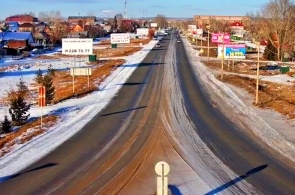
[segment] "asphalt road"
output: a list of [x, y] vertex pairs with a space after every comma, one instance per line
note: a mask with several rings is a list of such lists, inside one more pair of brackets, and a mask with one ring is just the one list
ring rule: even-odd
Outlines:
[[[171, 40], [166, 38], [159, 48], [152, 50], [129, 79], [123, 84], [122, 88], [107, 107], [100, 113], [80, 132], [44, 158], [17, 174], [10, 176], [8, 180], [0, 184], [0, 194], [101, 194], [108, 183], [137, 156], [144, 147], [148, 147], [153, 136], [154, 123], [159, 114], [159, 99], [161, 98], [163, 70], [166, 65], [164, 61], [168, 42], [177, 40], [174, 34]], [[214, 153], [218, 157], [239, 176], [239, 177], [208, 193], [215, 194], [242, 180], [246, 180], [264, 194], [295, 194], [295, 168], [281, 156], [270, 150], [253, 135], [243, 134], [235, 125], [212, 106], [203, 90], [190, 65], [182, 42], [177, 44], [177, 57], [178, 77], [185, 102], [185, 106], [192, 121], [196, 127], [196, 131], [202, 139]], [[112, 186], [117, 189], [123, 186]]]
[[244, 179], [250, 183], [264, 194], [295, 194], [295, 171], [294, 166], [286, 159], [278, 154], [277, 154], [264, 144], [260, 142], [258, 138], [253, 135], [247, 135], [241, 132], [238, 127], [225, 117], [217, 110], [212, 105], [208, 100], [209, 99], [204, 92], [198, 80], [194, 74], [191, 74], [194, 72], [189, 63], [183, 44], [179, 44], [176, 51], [178, 61], [177, 65], [178, 69], [178, 74], [182, 92], [185, 101], [185, 105], [189, 115], [196, 128], [197, 133], [210, 149], [228, 166], [240, 176], [216, 190], [207, 194], [214, 194]]

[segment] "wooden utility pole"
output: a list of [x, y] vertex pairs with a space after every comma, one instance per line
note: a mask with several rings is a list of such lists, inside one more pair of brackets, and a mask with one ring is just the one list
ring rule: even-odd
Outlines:
[[256, 100], [255, 102], [257, 106], [259, 99], [258, 91], [259, 93], [259, 77], [260, 61], [260, 44], [259, 42], [255, 43], [257, 44], [258, 51], [258, 55], [257, 60], [258, 61], [257, 64], [257, 74], [256, 89]]

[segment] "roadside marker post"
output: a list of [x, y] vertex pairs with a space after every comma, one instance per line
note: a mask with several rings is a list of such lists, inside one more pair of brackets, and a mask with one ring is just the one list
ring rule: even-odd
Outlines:
[[257, 65], [257, 73], [256, 88], [256, 97], [255, 104], [258, 105], [259, 99], [259, 76], [260, 72], [259, 74], [260, 66], [260, 42], [256, 42], [258, 49], [258, 53], [257, 62], [258, 60]]
[[38, 102], [39, 107], [41, 107], [41, 120], [40, 124], [41, 123], [40, 125], [42, 129], [43, 117], [43, 107], [47, 106], [46, 105], [46, 90], [45, 86], [39, 86], [39, 89]]
[[158, 175], [157, 180], [157, 195], [168, 195], [168, 177], [165, 176], [170, 172], [170, 168], [169, 164], [163, 161], [159, 161], [155, 166], [155, 171]]

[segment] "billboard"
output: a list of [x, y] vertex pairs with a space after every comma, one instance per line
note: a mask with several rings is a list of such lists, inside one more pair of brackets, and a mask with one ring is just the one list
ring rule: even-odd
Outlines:
[[136, 30], [136, 34], [140, 36], [148, 36], [149, 33], [149, 29], [147, 28], [137, 28]]
[[197, 30], [197, 26], [195, 25], [188, 25], [188, 31], [193, 32], [191, 31], [196, 31]]
[[151, 23], [150, 26], [154, 28], [157, 27], [157, 23]]
[[[229, 58], [236, 59], [245, 59], [246, 55], [246, 45], [244, 44], [224, 44], [224, 58], [229, 59]], [[219, 44], [218, 47], [218, 58], [222, 58], [222, 54], [223, 44]]]
[[126, 43], [130, 43], [130, 34], [128, 33], [112, 33], [111, 36], [111, 44], [115, 44]]
[[212, 36], [212, 43], [224, 43], [222, 42], [226, 43], [229, 43], [230, 41], [230, 34], [226, 33], [213, 33]]
[[70, 75], [73, 76], [88, 76], [92, 75], [92, 69], [90, 68], [85, 67], [87, 68], [85, 68], [82, 67], [78, 68], [71, 68], [70, 71]]
[[63, 38], [62, 41], [62, 54], [69, 55], [88, 55], [93, 54], [93, 39], [85, 38]]
[[203, 29], [196, 29], [196, 34], [201, 36], [203, 33]]

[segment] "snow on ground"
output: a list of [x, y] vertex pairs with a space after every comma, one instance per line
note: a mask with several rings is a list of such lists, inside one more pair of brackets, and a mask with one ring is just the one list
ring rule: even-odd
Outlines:
[[[187, 40], [184, 40], [186, 47], [196, 74], [202, 82], [204, 87], [209, 94], [210, 98], [217, 104], [223, 113], [240, 125], [247, 127], [247, 129], [253, 132], [271, 147], [278, 151], [295, 162], [295, 131], [294, 133], [295, 120], [290, 120], [286, 123], [286, 118], [274, 111], [260, 109], [252, 105], [253, 99], [249, 102], [249, 94], [245, 94], [243, 90], [231, 86], [216, 79], [213, 71], [200, 62], [200, 58]], [[287, 84], [286, 76], [279, 75], [270, 77], [263, 76], [263, 80]], [[293, 78], [288, 77], [289, 80]]]
[[[92, 93], [80, 99], [72, 99], [50, 106], [43, 108], [42, 112], [45, 114], [55, 113], [61, 116], [59, 123], [52, 127], [44, 134], [36, 137], [30, 141], [24, 144], [17, 144], [13, 151], [0, 159], [0, 177], [1, 177], [13, 174], [26, 167], [35, 161], [43, 157], [79, 131], [101, 110], [109, 103], [112, 98], [118, 91], [122, 85], [117, 85], [125, 82], [133, 72], [137, 66], [145, 57], [157, 42], [152, 40], [149, 44], [143, 45], [143, 49], [135, 54], [130, 56], [124, 57], [127, 66], [123, 66], [118, 68], [99, 86], [100, 90]], [[0, 76], [0, 86], [13, 85], [22, 77], [29, 84], [35, 76], [35, 73], [39, 68], [45, 71], [50, 63], [55, 69], [63, 70], [73, 66], [73, 59], [55, 60], [30, 60], [14, 61], [8, 60], [0, 64], [3, 67], [15, 64], [35, 64], [26, 69], [22, 69], [5, 73]], [[40, 117], [41, 113], [41, 109], [38, 107], [32, 107], [30, 110], [31, 117]], [[3, 119], [8, 109], [4, 107], [0, 107], [0, 119]], [[6, 87], [1, 87], [0, 92], [1, 95], [5, 94]]]

